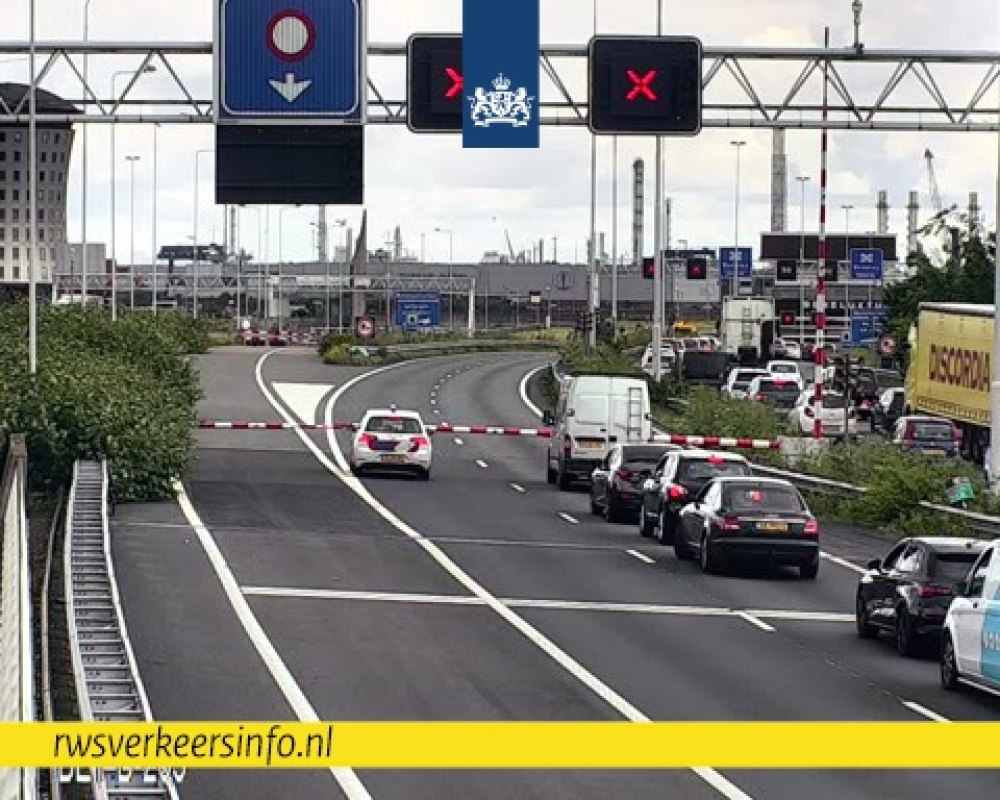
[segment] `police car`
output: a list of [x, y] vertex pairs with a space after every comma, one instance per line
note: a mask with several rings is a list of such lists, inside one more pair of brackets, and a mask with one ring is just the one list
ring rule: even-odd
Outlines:
[[352, 473], [357, 476], [371, 472], [404, 472], [415, 474], [423, 480], [429, 480], [432, 466], [432, 452], [431, 435], [418, 412], [398, 410], [394, 405], [387, 409], [370, 410], [364, 415], [352, 440], [348, 460]]
[[1000, 539], [996, 539], [985, 549], [956, 593], [944, 623], [940, 660], [941, 685], [948, 690], [953, 690], [964, 684], [996, 694], [1000, 694]]

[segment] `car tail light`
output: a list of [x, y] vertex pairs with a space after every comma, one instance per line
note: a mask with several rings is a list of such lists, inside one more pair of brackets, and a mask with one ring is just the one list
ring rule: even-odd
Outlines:
[[707, 458], [707, 462], [713, 464], [717, 464], [724, 463], [724, 457], [717, 455], [712, 455]]
[[370, 434], [363, 434], [359, 439], [359, 445], [366, 448], [371, 449], [374, 444], [378, 438]]
[[804, 529], [804, 534], [811, 538], [818, 538], [820, 529], [818, 521], [814, 519], [811, 519], [806, 522]]
[[572, 437], [567, 435], [564, 441], [563, 451], [566, 458], [570, 457], [572, 452], [573, 442]]
[[949, 587], [937, 585], [923, 585], [918, 588], [917, 595], [922, 598], [933, 597], [938, 597], [953, 596], [953, 590]]
[[684, 499], [688, 493], [685, 488], [677, 486], [672, 486], [669, 490], [668, 495], [670, 500], [676, 501]]
[[759, 393], [755, 396], [755, 400], [758, 402], [764, 402], [766, 401], [766, 397], [763, 393]]
[[414, 436], [411, 440], [410, 452], [416, 452], [425, 448], [429, 448], [430, 443], [428, 438], [421, 436]]
[[722, 530], [728, 532], [740, 532], [741, 527], [739, 518], [734, 516], [728, 516], [723, 518], [722, 523]]

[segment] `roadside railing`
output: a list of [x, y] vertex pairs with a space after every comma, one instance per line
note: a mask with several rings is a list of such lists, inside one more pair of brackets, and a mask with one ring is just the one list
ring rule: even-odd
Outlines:
[[[27, 461], [26, 441], [24, 435], [12, 435], [9, 439], [0, 492], [0, 510], [2, 514], [2, 546], [0, 559], [0, 722], [35, 722], [34, 665], [32, 627], [31, 579], [29, 563], [29, 538], [26, 489]], [[36, 769], [0, 768], [0, 800], [35, 800], [38, 796], [38, 774]]]
[[[67, 617], [71, 655], [80, 719], [85, 722], [152, 722], [151, 711], [128, 636], [111, 556], [108, 510], [109, 475], [106, 462], [78, 461], [75, 465], [66, 514], [65, 573]], [[116, 800], [133, 797], [178, 799], [176, 783], [171, 774], [156, 773], [152, 784], [140, 783], [124, 769], [121, 774], [105, 772], [102, 780], [90, 786], [93, 800]]]
[[[448, 340], [402, 344], [384, 346], [385, 351], [389, 354], [403, 354], [412, 352], [416, 353], [429, 351], [444, 350], [457, 353], [467, 350], [508, 348], [514, 350], [544, 350], [559, 349], [560, 343], [556, 341], [549, 341], [538, 339], [479, 339], [472, 338], [461, 340]], [[374, 344], [373, 348], [380, 347]]]

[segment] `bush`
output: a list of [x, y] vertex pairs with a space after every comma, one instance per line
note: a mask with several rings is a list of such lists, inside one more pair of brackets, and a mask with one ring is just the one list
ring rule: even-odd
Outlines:
[[664, 421], [674, 432], [699, 436], [715, 436], [745, 438], [774, 439], [784, 431], [784, 420], [773, 409], [762, 404], [736, 400], [724, 397], [714, 390], [701, 387], [691, 388], [687, 397], [688, 403], [682, 413], [662, 414]]
[[38, 374], [32, 379], [27, 373], [27, 306], [23, 304], [0, 309], [0, 333], [7, 345], [0, 354], [0, 430], [28, 434], [29, 467], [33, 484], [41, 489], [65, 483], [77, 459], [107, 459], [114, 478], [113, 491], [116, 501], [159, 499], [172, 495], [172, 480], [186, 472], [193, 444], [192, 423], [200, 394], [194, 369], [183, 356], [206, 350], [210, 334], [206, 327], [178, 312], [127, 315], [115, 324], [101, 309], [74, 307], [40, 307], [38, 325]]

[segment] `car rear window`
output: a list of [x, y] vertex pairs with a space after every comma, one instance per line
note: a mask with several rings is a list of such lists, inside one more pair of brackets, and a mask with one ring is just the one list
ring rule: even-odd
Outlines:
[[421, 424], [417, 419], [410, 417], [403, 417], [377, 416], [370, 419], [366, 428], [366, 432], [376, 433], [399, 434], [418, 434], [422, 433]]
[[932, 578], [948, 582], [957, 582], [965, 579], [980, 553], [975, 551], [964, 553], [937, 553], [933, 562], [932, 573]]
[[793, 381], [782, 382], [780, 383], [772, 381], [763, 382], [759, 383], [760, 393], [769, 396], [794, 396], [797, 398], [801, 391], [797, 383]]
[[678, 466], [677, 480], [682, 483], [688, 484], [705, 483], [717, 477], [735, 477], [750, 475], [748, 467], [744, 462], [723, 460], [713, 461], [706, 459], [682, 459]]
[[786, 364], [773, 364], [770, 369], [771, 373], [790, 374], [798, 374], [798, 369], [794, 365]]
[[802, 499], [794, 489], [780, 486], [750, 484], [728, 487], [726, 491], [726, 506], [736, 512], [746, 511], [751, 512], [797, 512], [805, 510]]
[[952, 430], [950, 425], [946, 423], [930, 422], [912, 422], [908, 424], [907, 438], [924, 440], [945, 441], [950, 441], [952, 438]]
[[623, 453], [623, 462], [630, 464], [651, 464], [655, 466], [667, 451], [660, 448], [647, 447], [645, 448], [626, 448]]
[[751, 371], [739, 371], [735, 377], [735, 383], [746, 386], [756, 378], [760, 376], [761, 372]]
[[[845, 399], [843, 395], [837, 394], [824, 394], [822, 401], [824, 409], [836, 409], [843, 410], [845, 406]], [[812, 400], [809, 401], [812, 405]]]

